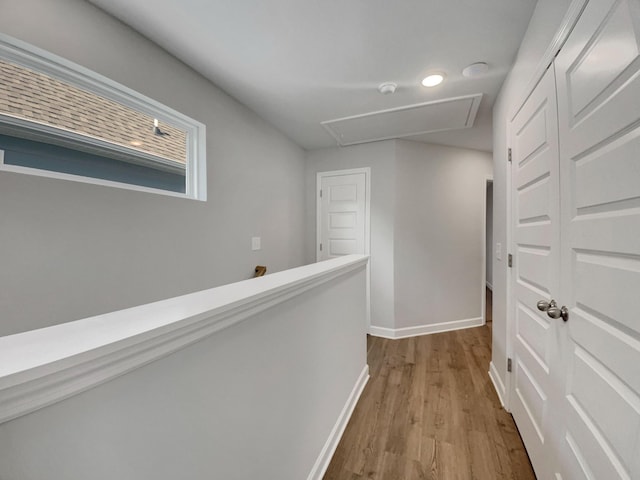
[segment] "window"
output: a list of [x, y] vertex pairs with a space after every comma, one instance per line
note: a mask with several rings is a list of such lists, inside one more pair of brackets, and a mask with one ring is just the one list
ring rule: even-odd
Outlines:
[[136, 189], [206, 200], [205, 147], [205, 125], [84, 68], [7, 36], [0, 34], [0, 170], [4, 170]]

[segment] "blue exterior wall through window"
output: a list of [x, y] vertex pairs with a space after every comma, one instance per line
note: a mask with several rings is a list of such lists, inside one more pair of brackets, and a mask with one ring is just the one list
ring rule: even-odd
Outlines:
[[4, 135], [0, 135], [0, 150], [4, 150], [4, 164], [62, 173], [146, 187], [179, 193], [186, 193], [186, 179], [184, 174], [179, 174], [84, 152], [56, 145]]

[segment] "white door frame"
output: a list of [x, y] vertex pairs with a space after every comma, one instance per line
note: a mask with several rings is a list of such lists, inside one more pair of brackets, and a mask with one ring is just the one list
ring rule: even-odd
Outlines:
[[[503, 408], [510, 413], [512, 373], [508, 371], [508, 361], [513, 358], [512, 326], [513, 318], [511, 313], [513, 305], [512, 292], [512, 269], [508, 265], [508, 254], [513, 251], [512, 242], [513, 235], [512, 234], [513, 225], [512, 212], [513, 208], [512, 203], [512, 162], [508, 161], [506, 167], [506, 219], [505, 232], [506, 236], [501, 255], [501, 261], [506, 272], [505, 277], [505, 297], [506, 301], [504, 314], [505, 328], [505, 350], [506, 358], [503, 359], [505, 376], [503, 384], [504, 388]], [[508, 148], [507, 153], [511, 149], [512, 141], [511, 137], [512, 131], [512, 125], [513, 117], [507, 122], [506, 135]], [[495, 295], [493, 300], [495, 303]]]
[[[487, 257], [486, 259], [487, 245], [486, 241], [487, 239], [487, 188], [489, 184], [493, 185], [493, 175], [485, 175], [483, 182], [484, 188], [484, 198], [483, 229], [483, 236], [482, 243], [483, 247], [482, 254], [482, 274], [481, 278], [482, 282], [481, 291], [481, 316], [484, 325], [487, 321], [486, 314], [486, 298], [487, 276]], [[492, 250], [493, 252], [493, 245], [491, 245]]]
[[[365, 211], [364, 254], [370, 256], [370, 245], [371, 241], [370, 228], [370, 210], [371, 188], [371, 167], [362, 167], [362, 168], [317, 172], [316, 192], [316, 262], [320, 261], [321, 225], [321, 202], [319, 201], [322, 182], [323, 177], [348, 175], [365, 173]], [[371, 325], [370, 277], [370, 258], [366, 267], [366, 311], [367, 333]]]
[[[506, 271], [505, 280], [505, 292], [506, 298], [505, 313], [505, 337], [506, 335], [505, 348], [506, 358], [503, 359], [505, 373], [503, 407], [507, 412], [511, 412], [511, 398], [512, 374], [508, 370], [508, 361], [513, 358], [512, 326], [514, 319], [512, 313], [512, 309], [514, 305], [512, 297], [512, 268], [508, 266], [508, 256], [513, 250], [513, 220], [512, 216], [513, 212], [512, 197], [512, 162], [508, 162], [506, 168], [506, 216], [507, 220], [505, 229], [506, 237], [501, 256], [504, 267]], [[512, 124], [513, 118], [507, 123], [506, 134], [508, 149], [511, 149], [512, 141]]]

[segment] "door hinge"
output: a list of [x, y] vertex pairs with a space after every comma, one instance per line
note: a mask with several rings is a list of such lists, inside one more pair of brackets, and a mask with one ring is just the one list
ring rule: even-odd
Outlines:
[[508, 254], [508, 267], [511, 268], [512, 268], [513, 264], [513, 256], [512, 254]]
[[512, 372], [512, 360], [513, 359], [509, 358], [507, 360], [507, 372]]
[[321, 251], [323, 250], [323, 246], [322, 243], [320, 243], [319, 248], [320, 252]]
[[512, 162], [512, 149], [510, 148], [508, 148], [508, 162]]
[[322, 189], [320, 191], [319, 197], [320, 196], [321, 199], [323, 195]]

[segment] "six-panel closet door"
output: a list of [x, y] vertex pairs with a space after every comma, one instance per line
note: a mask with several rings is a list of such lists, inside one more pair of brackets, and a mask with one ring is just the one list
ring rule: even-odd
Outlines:
[[[513, 316], [512, 333], [513, 376], [511, 380], [511, 408], [539, 479], [592, 480], [640, 479], [640, 0], [590, 0], [557, 58], [511, 124], [512, 164], [512, 221], [514, 264], [512, 275]], [[538, 309], [535, 293], [544, 301]], [[547, 305], [553, 298], [558, 306]]]
[[560, 342], [562, 325], [550, 319], [545, 311], [538, 309], [538, 302], [550, 303], [560, 288], [559, 251], [560, 247], [559, 212], [559, 155], [556, 92], [554, 70], [552, 66], [514, 118], [511, 127], [512, 164], [511, 169], [511, 203], [512, 207], [513, 263], [511, 292], [513, 296], [511, 410], [539, 479], [551, 478], [555, 470], [554, 451], [551, 447], [551, 435], [560, 433], [553, 427], [558, 425], [558, 410], [552, 407], [558, 404], [558, 367], [561, 357]]
[[558, 301], [568, 309], [569, 314], [562, 353], [567, 363], [564, 397], [562, 404], [563, 432], [559, 445], [562, 478], [569, 480], [596, 479], [640, 479], [640, 55], [640, 0], [590, 0], [556, 61], [560, 149], [561, 244], [561, 281]]

